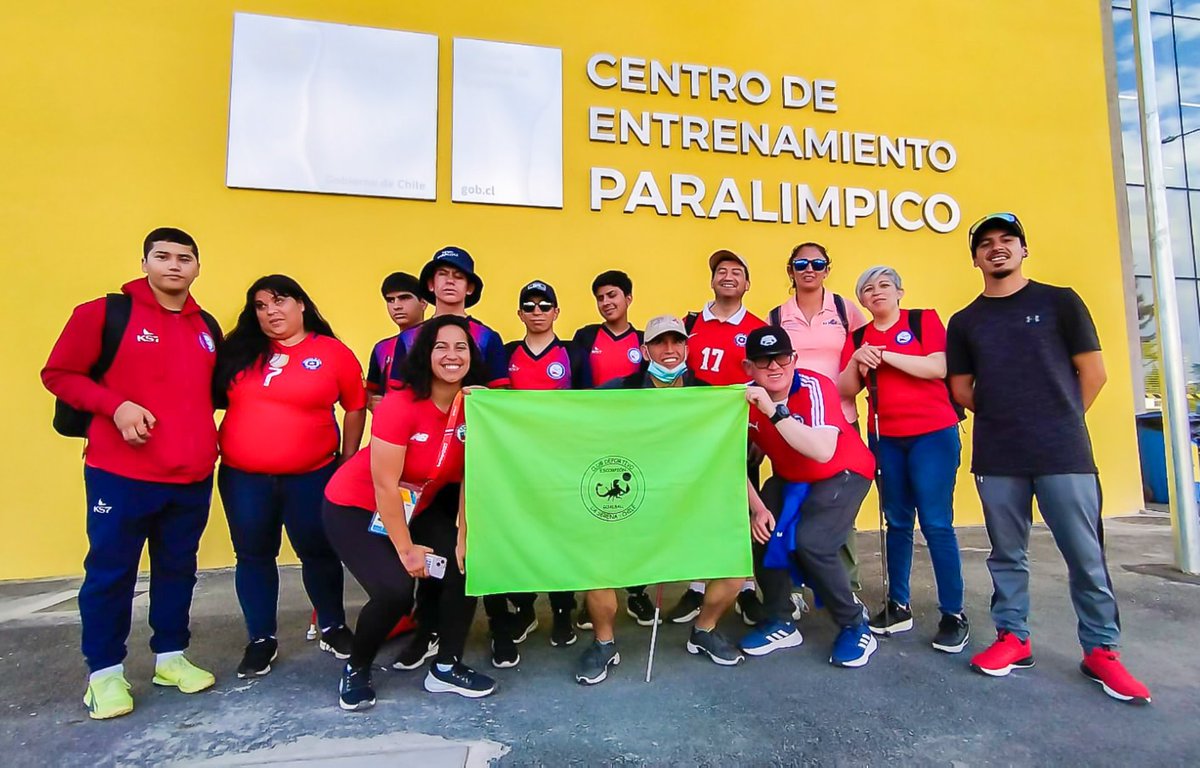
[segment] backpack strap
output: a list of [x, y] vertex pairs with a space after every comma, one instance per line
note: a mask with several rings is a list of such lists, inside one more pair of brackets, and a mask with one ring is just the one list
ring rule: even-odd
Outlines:
[[690, 336], [699, 317], [698, 313], [693, 311], [686, 314], [683, 322], [685, 329]]
[[780, 327], [781, 319], [781, 306], [778, 306], [770, 310], [769, 317], [769, 325]]
[[223, 339], [223, 334], [219, 324], [215, 318], [211, 314], [206, 311], [201, 309], [199, 312], [207, 327], [215, 345], [219, 347]]
[[912, 309], [908, 311], [908, 319], [911, 333], [917, 342], [921, 344], [922, 336], [922, 327], [923, 309]]
[[132, 310], [132, 298], [126, 294], [110, 293], [105, 296], [105, 314], [101, 342], [100, 356], [89, 372], [89, 377], [95, 381], [99, 380], [112, 365], [131, 316]]
[[844, 330], [849, 331], [847, 310], [844, 298], [840, 295], [835, 293], [833, 299], [839, 320]]
[[862, 346], [865, 336], [867, 326], [864, 325], [852, 332], [852, 336], [854, 347], [856, 350]]

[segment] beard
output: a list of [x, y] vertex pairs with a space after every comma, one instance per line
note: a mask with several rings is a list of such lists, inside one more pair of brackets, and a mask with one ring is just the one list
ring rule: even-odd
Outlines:
[[1015, 269], [1006, 267], [995, 271], [991, 275], [992, 277], [998, 279], [1002, 279], [1006, 278], [1014, 273]]

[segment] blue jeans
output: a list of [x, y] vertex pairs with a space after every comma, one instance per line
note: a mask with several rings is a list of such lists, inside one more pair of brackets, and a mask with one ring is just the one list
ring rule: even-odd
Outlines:
[[153, 633], [149, 645], [155, 653], [177, 652], [188, 648], [190, 608], [196, 579], [198, 544], [207, 522], [212, 495], [212, 477], [196, 483], [178, 484], [134, 480], [85, 465], [84, 472], [87, 501], [88, 550], [84, 563], [85, 576], [78, 597], [82, 628], [82, 651], [91, 672], [123, 663], [132, 616], [132, 605], [140, 558], [148, 542], [150, 559], [149, 622]]
[[317, 612], [319, 627], [326, 628], [345, 624], [342, 565], [326, 537], [321, 515], [325, 486], [337, 467], [332, 461], [325, 466], [307, 473], [294, 475], [270, 475], [246, 472], [222, 464], [218, 473], [218, 486], [226, 514], [236, 557], [235, 586], [251, 641], [275, 635], [277, 630], [277, 612], [279, 585], [277, 562], [284, 527], [301, 562], [303, 584]]
[[887, 528], [886, 539], [890, 599], [905, 605], [910, 603], [910, 576], [913, 554], [914, 521], [918, 521], [928, 547], [938, 592], [939, 607], [942, 613], [957, 614], [963, 611], [964, 590], [960, 552], [953, 524], [953, 493], [960, 460], [961, 444], [957, 425], [937, 431], [915, 436], [899, 438], [881, 436], [876, 444], [873, 435], [871, 441], [879, 463], [881, 492]]

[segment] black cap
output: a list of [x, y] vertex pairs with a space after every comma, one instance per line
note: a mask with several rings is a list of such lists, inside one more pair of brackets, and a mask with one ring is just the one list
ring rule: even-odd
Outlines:
[[423, 267], [420, 277], [420, 295], [430, 303], [436, 303], [436, 298], [427, 286], [438, 266], [444, 265], [453, 267], [465, 273], [474, 287], [474, 291], [466, 297], [465, 306], [470, 307], [476, 304], [480, 300], [483, 289], [483, 282], [475, 272], [473, 259], [468, 252], [461, 248], [453, 246], [448, 246], [437, 251], [429, 262]]
[[969, 228], [969, 237], [971, 252], [974, 253], [982, 236], [988, 231], [999, 229], [1005, 231], [1018, 237], [1022, 245], [1026, 245], [1026, 235], [1022, 224], [1015, 214], [1004, 212], [986, 215]]
[[794, 352], [790, 338], [785, 330], [778, 326], [764, 326], [756, 329], [749, 334], [745, 346], [745, 354], [747, 359], [766, 357], [782, 354], [790, 354]]
[[424, 298], [420, 282], [417, 277], [405, 272], [394, 272], [386, 277], [382, 283], [381, 288], [381, 292], [384, 297], [391, 293], [407, 292], [422, 298]]
[[557, 307], [558, 305], [556, 294], [552, 286], [543, 281], [535, 280], [524, 286], [519, 293], [518, 304], [523, 303], [535, 296], [541, 296]]

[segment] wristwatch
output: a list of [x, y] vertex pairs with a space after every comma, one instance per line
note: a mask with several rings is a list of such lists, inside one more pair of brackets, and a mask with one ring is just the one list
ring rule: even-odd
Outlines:
[[781, 403], [776, 405], [775, 412], [770, 418], [771, 424], [777, 424], [781, 421], [790, 417], [791, 413], [786, 404]]

